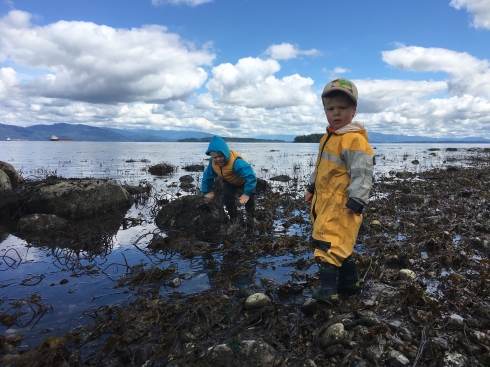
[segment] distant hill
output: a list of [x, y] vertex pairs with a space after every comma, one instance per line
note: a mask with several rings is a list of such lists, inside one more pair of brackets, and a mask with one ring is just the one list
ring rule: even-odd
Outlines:
[[[4, 141], [8, 138], [13, 140], [20, 139], [34, 141], [48, 141], [52, 135], [62, 138], [69, 138], [78, 141], [136, 142], [194, 141], [209, 142], [214, 134], [196, 131], [161, 130], [139, 129], [125, 130], [121, 129], [93, 127], [88, 125], [59, 123], [50, 125], [34, 125], [26, 128], [10, 125], [0, 124], [0, 140]], [[464, 143], [490, 143], [490, 139], [475, 137], [469, 137], [438, 139], [419, 136], [408, 136], [368, 132], [371, 143], [437, 143], [446, 142], [451, 143], [455, 142]], [[318, 142], [323, 134], [314, 134], [297, 136], [282, 134], [267, 134], [251, 138], [225, 138], [226, 141], [245, 142]]]
[[[283, 143], [286, 141], [282, 140], [269, 140], [265, 139], [247, 138], [222, 137], [227, 142], [239, 142], [243, 143], [258, 142], [268, 142]], [[177, 141], [182, 142], [210, 142], [212, 139], [212, 137], [207, 137], [203, 138], [192, 138], [180, 139]]]
[[51, 125], [35, 125], [27, 127], [20, 127], [4, 124], [0, 124], [0, 140], [4, 141], [8, 138], [13, 139], [26, 139], [32, 141], [48, 141], [53, 134], [60, 138], [69, 138], [78, 141], [96, 141], [119, 142], [166, 142], [175, 141], [185, 138], [192, 138], [211, 137], [214, 135], [208, 133], [191, 131], [161, 130], [138, 129], [132, 130], [93, 127], [88, 125], [59, 123]]
[[[444, 142], [453, 143], [490, 143], [490, 139], [487, 139], [479, 137], [450, 138], [441, 139], [418, 136], [409, 136], [377, 133], [373, 132], [368, 132], [370, 143], [446, 143]], [[314, 134], [295, 136], [293, 143], [318, 143], [324, 134], [325, 133], [316, 133]]]
[[59, 138], [68, 138], [73, 139], [76, 141], [112, 141], [114, 142], [129, 141], [127, 138], [121, 135], [105, 129], [79, 124], [75, 125], [63, 123], [48, 125], [35, 125], [25, 128], [8, 125], [0, 124], [0, 140], [13, 139], [27, 139], [31, 141], [48, 141], [52, 135], [56, 135]]
[[[123, 129], [108, 128], [106, 129], [133, 139], [138, 136], [153, 136], [159, 139], [164, 139], [158, 141], [178, 141], [179, 139], [194, 138], [211, 137], [215, 135], [203, 132], [195, 131], [162, 130], [140, 129], [123, 130]], [[136, 141], [143, 141], [141, 140], [133, 140]]]

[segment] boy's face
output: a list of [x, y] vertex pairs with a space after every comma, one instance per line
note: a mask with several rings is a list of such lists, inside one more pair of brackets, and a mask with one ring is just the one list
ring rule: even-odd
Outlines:
[[210, 152], [210, 155], [215, 163], [220, 167], [224, 166], [226, 162], [224, 155], [220, 155], [219, 153], [214, 152]]
[[348, 97], [338, 96], [340, 97], [327, 98], [329, 97], [324, 97], [324, 108], [326, 115], [328, 121], [331, 127], [338, 129], [350, 123], [355, 115], [356, 111], [356, 108], [353, 104]]

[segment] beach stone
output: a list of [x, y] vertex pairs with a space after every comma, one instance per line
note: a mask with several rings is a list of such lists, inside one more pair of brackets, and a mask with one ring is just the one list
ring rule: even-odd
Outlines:
[[463, 328], [464, 324], [464, 320], [461, 316], [456, 314], [453, 314], [449, 316], [449, 326], [450, 326], [455, 329]]
[[8, 192], [12, 190], [12, 186], [10, 180], [8, 176], [4, 171], [0, 169], [0, 195], [1, 195]]
[[266, 295], [262, 293], [256, 293], [251, 295], [246, 299], [245, 304], [244, 306], [246, 310], [253, 310], [267, 306], [271, 304], [271, 302], [270, 298]]
[[309, 298], [311, 299], [307, 299], [303, 304], [301, 308], [302, 311], [305, 315], [310, 316], [314, 314], [319, 308], [319, 305], [317, 301], [313, 299]]
[[325, 332], [320, 336], [320, 343], [323, 348], [327, 348], [333, 345], [342, 343], [345, 337], [345, 331], [343, 323], [336, 323], [327, 328]]
[[410, 360], [404, 355], [400, 352], [395, 350], [391, 350], [388, 354], [387, 362], [386, 365], [392, 367], [401, 367], [410, 366], [411, 364]]
[[181, 280], [178, 278], [174, 278], [174, 279], [170, 281], [168, 285], [173, 288], [176, 288], [180, 286], [181, 284]]
[[469, 334], [471, 339], [476, 342], [489, 346], [490, 346], [490, 339], [485, 333], [475, 330], [470, 330]]
[[417, 277], [416, 273], [411, 270], [407, 269], [402, 269], [399, 271], [398, 278], [406, 281], [415, 280]]
[[446, 353], [444, 357], [440, 359], [437, 365], [437, 367], [463, 367], [467, 366], [468, 361], [466, 357], [464, 355], [457, 353]]
[[66, 224], [67, 220], [51, 214], [31, 214], [21, 218], [16, 226], [19, 231], [24, 231], [41, 232], [59, 228]]
[[16, 188], [25, 182], [24, 181], [24, 180], [11, 164], [1, 161], [0, 162], [0, 170], [2, 170], [9, 178], [12, 188]]
[[208, 348], [205, 354], [206, 362], [215, 367], [227, 367], [231, 366], [238, 367], [248, 367], [252, 366], [273, 367], [279, 365], [281, 361], [281, 359], [275, 349], [270, 345], [264, 342], [255, 340], [245, 340], [243, 341], [231, 340], [226, 344], [221, 344]]
[[379, 363], [383, 356], [383, 352], [381, 347], [376, 345], [372, 345], [365, 349], [363, 355], [366, 359], [376, 364], [376, 365], [380, 365], [380, 363]]

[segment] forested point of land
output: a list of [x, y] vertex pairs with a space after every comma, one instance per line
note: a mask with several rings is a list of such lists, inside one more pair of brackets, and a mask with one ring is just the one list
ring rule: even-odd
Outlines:
[[293, 143], [319, 143], [321, 139], [324, 134], [311, 134], [307, 135], [304, 135], [296, 136], [294, 139]]
[[[284, 140], [276, 140], [278, 139], [272, 140], [267, 139], [245, 138], [221, 137], [227, 142], [240, 142], [244, 143], [259, 142], [273, 142], [282, 143], [286, 141]], [[178, 142], [210, 142], [212, 138], [213, 137], [204, 137], [202, 138], [191, 138], [179, 139]]]

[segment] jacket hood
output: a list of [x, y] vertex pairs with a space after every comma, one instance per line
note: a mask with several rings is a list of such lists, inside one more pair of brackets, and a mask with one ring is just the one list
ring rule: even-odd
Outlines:
[[367, 133], [364, 127], [364, 122], [354, 121], [350, 123], [335, 131], [335, 133], [339, 134], [340, 135], [350, 132], [355, 132], [359, 133], [365, 137], [367, 141], [369, 141]]
[[218, 136], [214, 136], [210, 142], [208, 148], [205, 153], [206, 155], [210, 155], [210, 152], [215, 152], [225, 157], [226, 161], [228, 161], [230, 157], [230, 151], [226, 143], [222, 138]]

